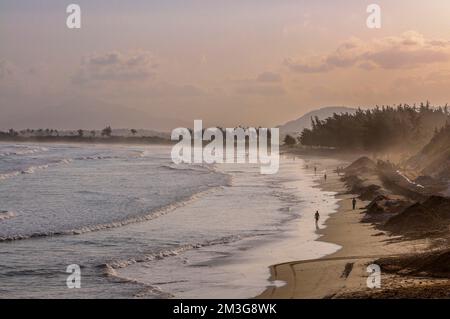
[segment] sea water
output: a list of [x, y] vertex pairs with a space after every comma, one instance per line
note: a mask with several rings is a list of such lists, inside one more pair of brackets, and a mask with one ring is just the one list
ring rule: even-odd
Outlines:
[[[315, 210], [320, 210], [322, 216], [319, 228], [329, 215], [336, 211], [338, 201], [333, 192], [326, 192], [317, 187], [317, 178], [301, 158], [282, 157], [279, 174], [261, 176], [258, 165], [243, 164], [203, 165], [175, 165], [170, 161], [170, 146], [27, 144], [14, 144], [2, 143], [0, 147], [0, 298], [161, 298], [172, 297], [195, 298], [201, 297], [234, 298], [246, 298], [255, 296], [271, 285], [282, 285], [282, 282], [270, 282], [269, 265], [295, 260], [316, 258], [338, 251], [339, 246], [318, 241], [314, 219]], [[81, 267], [81, 289], [68, 289], [66, 267], [75, 263]]]

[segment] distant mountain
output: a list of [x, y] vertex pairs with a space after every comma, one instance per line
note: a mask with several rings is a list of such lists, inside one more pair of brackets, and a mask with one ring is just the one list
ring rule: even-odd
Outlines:
[[320, 109], [312, 111], [295, 120], [286, 123], [286, 124], [279, 126], [280, 131], [280, 135], [284, 135], [288, 134], [297, 136], [306, 128], [311, 128], [311, 118], [317, 117], [322, 120], [332, 116], [335, 113], [355, 113], [357, 109], [346, 107], [325, 107]]

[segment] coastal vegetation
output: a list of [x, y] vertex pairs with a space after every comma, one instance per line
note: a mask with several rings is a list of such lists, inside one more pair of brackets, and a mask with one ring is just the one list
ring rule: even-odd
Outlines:
[[127, 130], [128, 134], [122, 134], [114, 135], [113, 130], [109, 125], [100, 131], [92, 130], [85, 130], [81, 129], [75, 130], [64, 130], [66, 131], [46, 128], [48, 129], [25, 129], [18, 131], [12, 128], [7, 131], [0, 131], [0, 141], [31, 142], [61, 142], [94, 143], [125, 143], [148, 144], [172, 143], [169, 139], [161, 136], [156, 136], [138, 135], [138, 130], [134, 129]]
[[307, 146], [330, 147], [343, 150], [357, 150], [373, 152], [383, 152], [394, 148], [402, 151], [417, 152], [443, 127], [450, 122], [450, 112], [447, 106], [432, 107], [429, 102], [419, 106], [413, 105], [383, 106], [365, 110], [359, 109], [354, 113], [346, 113], [336, 114], [324, 120], [312, 118], [312, 128], [302, 130], [299, 140], [302, 145]]

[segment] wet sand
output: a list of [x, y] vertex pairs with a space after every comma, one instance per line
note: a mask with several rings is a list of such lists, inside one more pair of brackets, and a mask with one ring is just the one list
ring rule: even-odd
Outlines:
[[[343, 247], [335, 253], [316, 260], [309, 260], [295, 261], [271, 266], [271, 280], [285, 281], [285, 286], [275, 287], [269, 287], [261, 294], [255, 298], [289, 299], [294, 298], [331, 298], [357, 291], [366, 291], [369, 295], [376, 290], [367, 288], [367, 281], [368, 275], [367, 266], [379, 257], [388, 256], [397, 256], [413, 252], [422, 251], [426, 246], [425, 241], [417, 241], [403, 242], [397, 241], [376, 229], [370, 224], [362, 222], [364, 208], [369, 203], [358, 200], [356, 210], [352, 210], [352, 201], [353, 195], [347, 194], [345, 186], [338, 176], [328, 168], [328, 176], [327, 181], [322, 181], [320, 186], [323, 190], [338, 192], [339, 206], [337, 213], [333, 214], [326, 222], [326, 228], [317, 231], [321, 236], [320, 241], [337, 244]], [[380, 280], [389, 280], [389, 276], [383, 278], [383, 274]], [[318, 169], [327, 169], [319, 166]]]

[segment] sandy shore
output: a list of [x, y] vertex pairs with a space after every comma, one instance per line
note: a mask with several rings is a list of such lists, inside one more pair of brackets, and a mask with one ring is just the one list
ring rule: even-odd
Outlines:
[[[356, 210], [352, 210], [352, 194], [346, 194], [345, 186], [336, 173], [330, 173], [335, 168], [326, 167], [323, 161], [314, 160], [319, 170], [327, 169], [329, 175], [327, 181], [322, 181], [320, 186], [323, 190], [337, 192], [340, 200], [338, 211], [326, 221], [326, 228], [318, 230], [321, 241], [338, 244], [343, 247], [334, 254], [315, 260], [294, 261], [271, 266], [271, 280], [278, 280], [286, 282], [286, 285], [279, 287], [270, 287], [256, 298], [281, 298], [285, 299], [296, 298], [331, 298], [357, 291], [374, 290], [367, 288], [367, 266], [379, 257], [388, 256], [397, 256], [412, 252], [422, 251], [426, 246], [426, 242], [420, 241], [399, 242], [376, 229], [370, 224], [362, 222], [364, 208], [369, 202], [358, 201]], [[382, 286], [385, 282], [389, 277], [382, 276]]]

